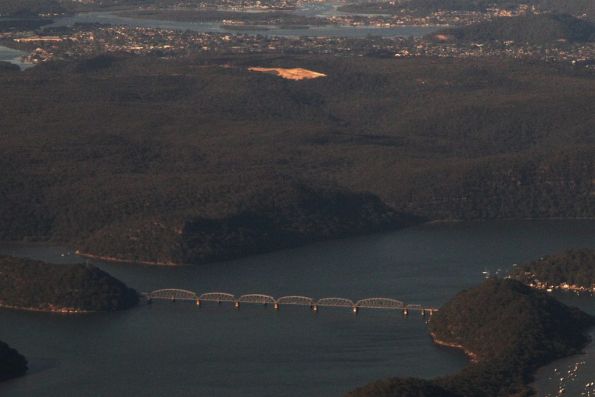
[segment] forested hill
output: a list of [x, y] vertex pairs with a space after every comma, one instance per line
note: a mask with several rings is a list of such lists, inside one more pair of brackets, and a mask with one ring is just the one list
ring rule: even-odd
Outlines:
[[490, 279], [478, 287], [461, 292], [439, 310], [431, 319], [430, 328], [436, 340], [442, 343], [461, 347], [474, 354], [477, 361], [457, 374], [429, 381], [413, 379], [391, 379], [375, 382], [349, 393], [347, 397], [489, 397], [530, 395], [528, 384], [537, 368], [558, 358], [579, 352], [589, 340], [586, 330], [595, 324], [595, 318], [563, 304], [551, 297], [513, 280]]
[[462, 27], [448, 29], [435, 33], [449, 36], [460, 41], [486, 42], [495, 41], [511, 41], [539, 45], [557, 42], [561, 40], [572, 43], [581, 43], [595, 41], [595, 23], [573, 17], [569, 15], [557, 14], [543, 14], [512, 17], [503, 17], [490, 21]]
[[27, 360], [16, 350], [12, 348], [4, 342], [0, 341], [0, 382], [20, 376], [24, 375], [28, 369]]
[[582, 289], [590, 291], [595, 291], [595, 250], [591, 249], [572, 249], [555, 254], [546, 256], [537, 260], [524, 264], [513, 269], [511, 273], [511, 277], [528, 284], [541, 288], [559, 287], [565, 284], [574, 289]]
[[[595, 76], [562, 71], [547, 65], [517, 63], [503, 60], [395, 59], [294, 56], [247, 56], [168, 60], [150, 57], [103, 57], [84, 61], [42, 65], [24, 72], [0, 71], [0, 239], [60, 240], [92, 254], [146, 262], [197, 263], [290, 246], [321, 239], [402, 226], [418, 219], [462, 219], [595, 217], [593, 186], [595, 163]], [[276, 67], [301, 67], [324, 73], [328, 77], [298, 82], [248, 71], [249, 66]]]
[[83, 312], [120, 310], [129, 308], [137, 304], [139, 299], [137, 293], [103, 271], [91, 265], [53, 265], [43, 262], [19, 258], [0, 256], [0, 307], [30, 310], [66, 312]]
[[157, 224], [142, 219], [119, 225], [110, 225], [95, 232], [80, 245], [82, 253], [100, 253], [104, 256], [133, 261], [146, 261], [159, 264], [201, 263], [235, 258], [332, 238], [337, 238], [375, 232], [412, 225], [422, 220], [414, 216], [396, 213], [371, 194], [353, 193], [342, 189], [314, 188], [305, 185], [268, 176], [264, 181], [254, 181], [248, 186], [241, 183], [231, 189], [245, 189], [249, 194], [235, 193], [238, 207], [227, 214], [213, 217], [172, 214], [157, 215]]

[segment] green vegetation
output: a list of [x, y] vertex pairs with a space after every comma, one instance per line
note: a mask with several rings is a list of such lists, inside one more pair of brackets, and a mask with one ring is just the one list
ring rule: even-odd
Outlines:
[[0, 382], [24, 375], [28, 368], [26, 359], [16, 350], [12, 348], [4, 342], [0, 341]]
[[457, 28], [447, 29], [437, 33], [451, 36], [460, 41], [488, 42], [493, 41], [512, 41], [533, 44], [545, 44], [563, 40], [569, 42], [584, 42], [595, 41], [595, 24], [590, 22], [567, 15], [551, 14], [511, 17], [505, 17], [482, 23]]
[[[242, 201], [241, 208], [228, 215], [217, 218], [191, 217], [180, 221], [182, 225], [179, 230], [169, 219], [163, 219], [162, 224], [157, 226], [141, 222], [132, 229], [128, 223], [123, 231], [114, 226], [96, 232], [82, 244], [82, 252], [100, 252], [104, 255], [136, 261], [148, 260], [160, 263], [202, 263], [217, 260], [230, 259], [268, 251], [274, 248], [292, 247], [315, 241], [366, 233], [410, 225], [418, 221], [414, 217], [396, 214], [373, 195], [325, 189], [313, 189], [303, 185], [278, 181], [279, 186], [251, 186], [257, 191]], [[267, 184], [274, 181], [269, 179]]]
[[137, 293], [98, 268], [88, 265], [52, 265], [39, 261], [10, 257], [0, 257], [0, 306], [21, 309], [47, 311], [67, 311], [71, 312], [123, 310], [138, 304], [138, 297]]
[[[480, 62], [442, 59], [394, 59], [297, 56], [252, 56], [167, 60], [151, 57], [124, 57], [104, 56], [79, 62], [45, 64], [22, 73], [0, 72], [0, 118], [4, 127], [0, 139], [0, 239], [64, 241], [92, 254], [135, 260], [170, 263], [201, 262], [279, 248], [321, 239], [408, 225], [415, 219], [462, 219], [595, 217], [592, 189], [595, 144], [591, 126], [595, 123], [595, 77], [576, 75], [548, 66], [487, 59]], [[297, 82], [248, 71], [248, 66], [277, 67], [302, 67], [327, 74], [326, 78]]]
[[457, 374], [429, 381], [422, 381], [415, 379], [391, 379], [375, 382], [349, 393], [348, 397], [395, 397], [412, 396], [437, 397], [452, 396], [469, 397], [528, 396], [532, 391], [527, 385], [536, 369], [558, 358], [579, 352], [589, 340], [585, 332], [588, 327], [595, 325], [595, 319], [575, 308], [570, 308], [551, 297], [513, 280], [490, 279], [477, 288], [461, 292], [435, 314], [430, 323], [430, 330], [438, 341], [455, 346], [460, 346], [473, 353], [477, 361]]
[[595, 250], [591, 249], [573, 249], [545, 257], [514, 268], [511, 273], [511, 277], [527, 284], [546, 287], [567, 284], [576, 288], [591, 290], [595, 287]]

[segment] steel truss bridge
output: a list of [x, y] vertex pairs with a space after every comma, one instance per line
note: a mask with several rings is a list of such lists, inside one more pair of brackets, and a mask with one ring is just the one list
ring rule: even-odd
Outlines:
[[431, 315], [439, 309], [413, 304], [407, 304], [396, 299], [380, 297], [367, 298], [356, 301], [344, 298], [336, 297], [322, 298], [317, 300], [310, 297], [293, 295], [276, 298], [272, 296], [263, 294], [248, 294], [237, 297], [232, 294], [224, 292], [211, 292], [200, 294], [185, 289], [161, 289], [142, 294], [148, 303], [155, 301], [185, 301], [192, 302], [199, 306], [204, 302], [229, 303], [233, 304], [236, 309], [240, 308], [241, 304], [248, 304], [271, 305], [277, 310], [286, 305], [305, 306], [316, 312], [323, 307], [334, 307], [351, 309], [356, 315], [360, 309], [374, 309], [397, 310], [407, 315], [411, 312], [419, 312], [422, 316]]

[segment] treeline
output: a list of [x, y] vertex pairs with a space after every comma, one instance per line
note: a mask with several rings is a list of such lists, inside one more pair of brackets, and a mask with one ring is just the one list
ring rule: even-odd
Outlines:
[[490, 279], [478, 287], [459, 293], [433, 316], [430, 323], [430, 329], [434, 337], [439, 341], [463, 347], [474, 354], [477, 362], [470, 365], [457, 374], [428, 381], [413, 379], [389, 379], [375, 382], [349, 393], [348, 397], [442, 397], [446, 396], [465, 397], [527, 396], [532, 392], [528, 385], [532, 379], [532, 375], [537, 368], [561, 357], [578, 353], [589, 341], [586, 330], [595, 324], [595, 318], [586, 314], [575, 308], [571, 308], [548, 296], [513, 280]]
[[159, 221], [140, 219], [116, 226], [111, 225], [92, 234], [81, 246], [82, 252], [99, 252], [105, 255], [133, 261], [149, 260], [160, 263], [199, 263], [236, 258], [328, 239], [344, 237], [398, 228], [418, 223], [421, 219], [413, 216], [396, 213], [371, 194], [358, 194], [336, 189], [314, 188], [300, 183], [277, 180], [278, 186], [269, 186], [273, 181], [269, 179], [266, 185], [258, 188], [246, 185], [246, 189], [258, 189], [250, 196], [243, 197], [238, 207], [229, 214], [219, 217], [189, 216], [183, 219], [160, 216]]
[[28, 364], [26, 359], [16, 350], [12, 348], [7, 344], [1, 341], [0, 342], [0, 382], [24, 375], [28, 369]]
[[494, 20], [462, 27], [447, 29], [437, 33], [450, 36], [457, 40], [478, 42], [503, 41], [511, 41], [541, 45], [564, 40], [571, 43], [581, 43], [595, 41], [595, 23], [573, 17], [569, 15], [555, 14], [544, 14], [498, 18]]
[[[539, 64], [526, 64], [490, 59], [479, 61], [424, 59], [397, 60], [369, 58], [241, 56], [168, 60], [149, 57], [104, 56], [84, 61], [42, 65], [24, 72], [0, 72], [0, 117], [3, 133], [0, 137], [0, 239], [60, 240], [96, 254], [159, 262], [200, 261], [294, 245], [314, 240], [407, 225], [411, 219], [462, 219], [595, 217], [593, 186], [595, 147], [592, 126], [595, 122], [595, 78]], [[299, 82], [248, 72], [248, 66], [301, 67], [325, 73], [329, 77]]]
[[538, 281], [547, 285], [558, 286], [565, 283], [588, 289], [595, 288], [595, 250], [591, 249], [572, 249], [557, 254], [549, 255], [539, 259], [514, 268], [510, 276], [526, 284], [534, 283]]
[[0, 258], [0, 306], [18, 309], [49, 311], [110, 311], [127, 309], [137, 304], [139, 299], [137, 293], [103, 271], [91, 265], [53, 265], [38, 261], [4, 256]]

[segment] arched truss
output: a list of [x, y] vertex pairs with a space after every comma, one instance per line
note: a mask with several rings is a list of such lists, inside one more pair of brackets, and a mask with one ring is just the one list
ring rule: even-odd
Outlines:
[[223, 302], [235, 302], [236, 300], [235, 296], [231, 294], [222, 292], [211, 292], [209, 293], [205, 293], [201, 294], [198, 298], [202, 301]]
[[280, 305], [295, 305], [310, 306], [314, 304], [315, 302], [313, 298], [302, 296], [285, 296], [278, 299], [277, 298], [277, 303]]
[[351, 308], [355, 306], [354, 302], [348, 299], [335, 297], [330, 297], [332, 298], [323, 298], [319, 300], [315, 303], [319, 306], [324, 307], [347, 307]]
[[246, 294], [246, 295], [239, 296], [238, 301], [242, 303], [257, 304], [275, 304], [276, 302], [275, 298], [271, 296], [267, 295], [259, 294]]
[[162, 289], [151, 292], [148, 295], [149, 298], [155, 300], [190, 300], [194, 301], [198, 298], [195, 292], [187, 290], [179, 289]]
[[356, 302], [348, 299], [336, 297], [324, 298], [317, 301], [310, 297], [302, 296], [286, 296], [276, 299], [272, 296], [261, 294], [247, 294], [243, 295], [238, 298], [231, 294], [223, 292], [211, 292], [200, 295], [192, 291], [181, 289], [161, 289], [142, 294], [146, 299], [151, 300], [194, 301], [198, 304], [202, 301], [221, 302], [233, 302], [251, 304], [269, 304], [310, 306], [333, 307], [360, 308], [380, 309], [418, 311], [423, 312], [434, 312], [438, 310], [434, 308], [425, 308], [421, 305], [417, 304], [406, 304], [403, 302], [395, 299], [378, 297], [362, 299]]
[[368, 298], [360, 300], [355, 303], [355, 306], [360, 308], [383, 309], [403, 309], [406, 305], [401, 301], [389, 298], [382, 298], [378, 297], [376, 298]]

